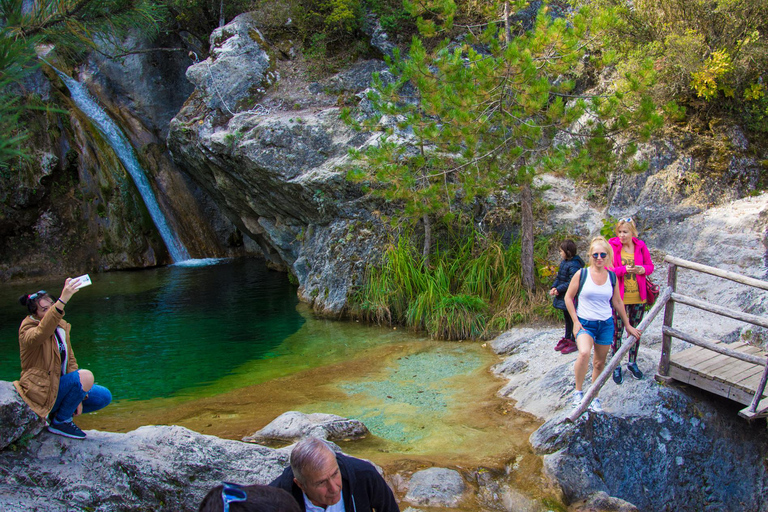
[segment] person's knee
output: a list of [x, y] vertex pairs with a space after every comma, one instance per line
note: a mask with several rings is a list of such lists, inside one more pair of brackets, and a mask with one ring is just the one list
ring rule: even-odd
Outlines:
[[83, 390], [87, 392], [93, 387], [95, 381], [93, 373], [91, 371], [83, 369], [78, 370], [81, 385]]

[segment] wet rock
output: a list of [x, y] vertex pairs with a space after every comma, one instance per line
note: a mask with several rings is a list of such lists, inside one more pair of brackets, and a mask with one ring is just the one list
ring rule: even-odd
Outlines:
[[4, 450], [8, 446], [16, 442], [33, 436], [40, 432], [45, 425], [45, 421], [32, 411], [20, 396], [11, 382], [0, 381], [0, 450]]
[[290, 411], [281, 415], [262, 429], [251, 435], [244, 437], [243, 441], [256, 443], [272, 441], [296, 441], [305, 437], [316, 437], [328, 440], [360, 439], [369, 434], [367, 427], [358, 420], [344, 418], [336, 415], [319, 413], [307, 414], [296, 411]]
[[414, 505], [436, 507], [456, 507], [461, 500], [466, 487], [463, 479], [457, 471], [444, 468], [431, 468], [413, 473], [408, 486], [408, 491], [404, 499]]

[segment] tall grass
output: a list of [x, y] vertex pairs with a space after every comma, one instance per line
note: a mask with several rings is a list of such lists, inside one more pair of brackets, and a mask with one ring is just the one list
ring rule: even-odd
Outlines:
[[[369, 268], [362, 286], [352, 298], [352, 314], [368, 321], [389, 325], [403, 325], [429, 333], [432, 337], [449, 340], [472, 339], [488, 339], [516, 324], [542, 317], [551, 317], [553, 313], [545, 290], [530, 293], [522, 286], [519, 242], [505, 247], [498, 241], [473, 233], [460, 243], [449, 243], [447, 248], [439, 246], [430, 257], [431, 266], [427, 266], [413, 239], [403, 235], [386, 249], [381, 265]], [[546, 238], [537, 241], [536, 252], [538, 259], [545, 260], [549, 242]]]

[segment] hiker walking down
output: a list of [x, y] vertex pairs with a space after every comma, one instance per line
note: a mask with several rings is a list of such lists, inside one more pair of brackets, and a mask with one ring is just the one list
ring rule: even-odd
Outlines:
[[[619, 289], [626, 313], [632, 326], [636, 328], [643, 319], [647, 300], [647, 288], [646, 277], [654, 271], [654, 266], [648, 249], [645, 243], [637, 238], [638, 232], [635, 223], [632, 218], [619, 219], [616, 228], [617, 236], [608, 240], [614, 253], [612, 267], [618, 279]], [[641, 379], [644, 375], [637, 365], [637, 358], [639, 347], [639, 339], [629, 351], [627, 369], [635, 379]], [[615, 330], [612, 347], [612, 358], [621, 347], [621, 341], [624, 330], [618, 316], [614, 311]], [[621, 384], [623, 380], [621, 364], [613, 371], [613, 379], [616, 384]]]
[[[565, 303], [574, 324], [574, 332], [579, 353], [574, 365], [575, 381], [575, 390], [573, 394], [573, 404], [578, 407], [583, 398], [583, 385], [589, 365], [590, 354], [594, 348], [592, 378], [593, 384], [605, 367], [606, 358], [613, 341], [614, 327], [612, 307], [618, 312], [628, 333], [639, 338], [642, 333], [630, 324], [622, 302], [616, 275], [606, 267], [613, 259], [612, 247], [604, 237], [598, 236], [591, 241], [589, 252], [590, 266], [581, 270], [572, 278], [565, 296]], [[596, 396], [590, 405], [590, 410], [594, 412], [603, 411], [599, 400]], [[574, 306], [574, 301], [578, 296], [578, 305]]]
[[559, 266], [558, 272], [549, 294], [553, 297], [553, 307], [557, 309], [562, 310], [565, 323], [565, 332], [564, 337], [557, 342], [555, 349], [563, 354], [567, 354], [577, 350], [573, 329], [573, 321], [565, 305], [564, 296], [573, 277], [580, 269], [584, 267], [584, 262], [578, 254], [576, 245], [573, 240], [567, 239], [560, 244], [559, 250], [562, 260]]

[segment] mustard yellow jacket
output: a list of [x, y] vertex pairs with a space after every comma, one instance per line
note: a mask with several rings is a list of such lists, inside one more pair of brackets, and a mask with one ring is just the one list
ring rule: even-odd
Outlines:
[[57, 397], [62, 368], [62, 363], [57, 341], [54, 333], [57, 327], [62, 327], [65, 332], [68, 358], [66, 368], [66, 374], [76, 370], [78, 366], [70, 342], [70, 324], [63, 320], [63, 313], [54, 306], [49, 309], [40, 321], [28, 315], [21, 324], [19, 331], [20, 355], [22, 370], [20, 380], [13, 382], [20, 395], [35, 413], [44, 418], [51, 412]]

